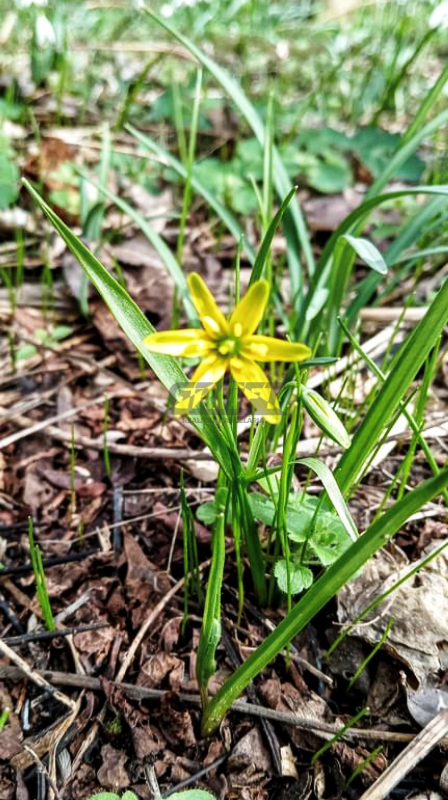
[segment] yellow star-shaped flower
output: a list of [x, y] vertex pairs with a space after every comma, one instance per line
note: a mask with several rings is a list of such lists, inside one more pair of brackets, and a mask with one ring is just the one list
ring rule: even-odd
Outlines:
[[277, 424], [280, 419], [280, 409], [277, 398], [265, 373], [256, 362], [280, 361], [297, 362], [310, 358], [311, 352], [307, 345], [255, 334], [265, 311], [269, 295], [269, 285], [264, 279], [255, 282], [235, 308], [229, 319], [225, 317], [200, 275], [193, 273], [187, 279], [192, 300], [203, 328], [168, 331], [152, 334], [143, 341], [150, 351], [180, 357], [199, 357], [203, 360], [196, 369], [187, 385], [189, 390], [178, 398], [175, 407], [176, 413], [185, 413], [194, 409], [229, 369], [236, 383], [255, 407], [270, 423]]

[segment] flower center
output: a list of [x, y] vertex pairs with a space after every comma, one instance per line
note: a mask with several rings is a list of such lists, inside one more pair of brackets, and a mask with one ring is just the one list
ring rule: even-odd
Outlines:
[[241, 344], [238, 338], [231, 337], [227, 337], [219, 341], [217, 348], [219, 353], [223, 356], [229, 356], [231, 357], [239, 354], [241, 348]]

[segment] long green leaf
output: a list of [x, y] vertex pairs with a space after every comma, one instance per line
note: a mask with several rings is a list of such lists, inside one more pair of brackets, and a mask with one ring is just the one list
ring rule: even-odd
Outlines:
[[128, 203], [106, 187], [98, 183], [82, 170], [77, 170], [83, 179], [89, 182], [126, 214], [132, 218], [150, 242], [164, 263], [179, 292], [182, 299], [186, 314], [190, 322], [194, 322], [197, 318], [197, 314], [191, 301], [185, 276], [177, 260], [167, 245], [159, 234], [155, 232], [144, 216], [137, 211]]
[[[437, 223], [439, 227], [439, 214], [447, 204], [446, 194], [431, 198], [408, 220], [384, 254], [384, 258], [389, 266], [393, 265], [398, 261], [399, 255], [409, 248], [418, 241], [424, 232], [428, 233], [431, 227], [429, 222], [437, 218]], [[375, 273], [371, 273], [358, 284], [356, 295], [344, 313], [351, 327], [358, 317], [360, 310], [370, 302], [383, 278]], [[384, 290], [387, 291], [387, 282]]]
[[196, 676], [201, 696], [202, 705], [205, 709], [208, 699], [208, 684], [210, 679], [216, 671], [215, 656], [221, 637], [221, 598], [222, 586], [225, 563], [225, 542], [226, 512], [221, 512], [213, 527], [212, 542], [212, 559], [205, 601], [204, 610], [196, 661]]
[[[239, 85], [230, 74], [199, 49], [190, 39], [184, 36], [168, 22], [145, 5], [144, 10], [152, 20], [156, 22], [193, 54], [198, 61], [207, 69], [226, 92], [244, 117], [262, 146], [264, 146], [265, 130], [263, 123], [256, 110]], [[290, 211], [300, 247], [301, 247], [307, 264], [309, 275], [314, 273], [314, 258], [306, 226], [298, 201], [294, 200], [291, 204]], [[273, 148], [274, 181], [280, 201], [287, 195], [291, 188], [290, 180], [277, 150]], [[294, 295], [298, 293], [302, 284], [302, 277], [297, 270], [297, 263], [290, 262], [292, 287]]]
[[267, 259], [274, 236], [283, 217], [296, 192], [297, 187], [293, 187], [283, 200], [279, 208], [270, 223], [263, 239], [250, 275], [249, 286], [262, 277], [263, 269]]
[[374, 182], [368, 191], [366, 196], [367, 200], [376, 195], [383, 190], [390, 178], [394, 177], [399, 169], [414, 152], [422, 141], [436, 131], [443, 127], [448, 120], [448, 110], [445, 109], [423, 127], [413, 134], [411, 138], [406, 138], [381, 174]]
[[[151, 353], [144, 344], [144, 339], [155, 331], [141, 310], [124, 289], [108, 272], [99, 261], [47, 204], [27, 180], [23, 178], [23, 183], [78, 261], [106, 303], [118, 323], [129, 339], [148, 362], [160, 380], [168, 390], [176, 395], [181, 386], [185, 384], [186, 377], [176, 361], [170, 356]], [[193, 411], [191, 419], [215, 458], [229, 476], [234, 474], [233, 464], [227, 447], [212, 421], [206, 416]]]
[[448, 66], [447, 64], [430, 90], [425, 96], [412, 122], [405, 133], [403, 137], [404, 142], [411, 140], [420, 127], [430, 110], [435, 104], [445, 85], [448, 80]]
[[[195, 175], [193, 167], [193, 172], [191, 178], [191, 184], [194, 189], [204, 199], [220, 218], [238, 242], [241, 238], [243, 249], [252, 265], [255, 260], [255, 253], [251, 245], [243, 234], [243, 230], [235, 218], [227, 208], [219, 201], [214, 193], [209, 191]], [[133, 127], [131, 124], [124, 126], [144, 147], [155, 154], [162, 159], [184, 179], [187, 180], [187, 168], [167, 150], [159, 144]]]
[[[376, 207], [393, 200], [409, 195], [416, 195], [420, 194], [448, 196], [448, 185], [440, 185], [438, 186], [424, 186], [410, 187], [390, 192], [368, 199], [350, 213], [337, 228], [327, 242], [318, 261], [309, 291], [303, 304], [301, 315], [301, 324], [305, 322], [307, 309], [312, 304], [315, 294], [327, 284], [330, 266], [336, 245], [341, 236], [352, 231], [359, 231], [358, 227]], [[344, 265], [345, 271], [348, 266]]]
[[404, 395], [428, 356], [448, 321], [448, 279], [441, 288], [423, 318], [402, 346], [390, 370], [389, 375], [369, 409], [350, 446], [343, 455], [336, 471], [336, 478], [342, 493], [347, 495], [362, 473], [363, 468], [377, 444], [382, 433], [392, 419]]
[[350, 538], [355, 542], [358, 537], [358, 533], [356, 525], [341, 492], [337, 482], [332, 472], [326, 464], [318, 459], [313, 457], [307, 457], [298, 460], [296, 463], [302, 464], [308, 467], [315, 472], [322, 482], [331, 501], [336, 511]]
[[203, 716], [202, 731], [204, 735], [210, 735], [215, 731], [228, 709], [249, 684], [304, 628], [329, 601], [356, 573], [401, 527], [409, 517], [434, 498], [448, 485], [448, 469], [445, 469], [440, 475], [427, 481], [400, 500], [367, 530], [314, 584], [288, 615], [257, 649], [248, 658], [225, 683], [210, 702]]

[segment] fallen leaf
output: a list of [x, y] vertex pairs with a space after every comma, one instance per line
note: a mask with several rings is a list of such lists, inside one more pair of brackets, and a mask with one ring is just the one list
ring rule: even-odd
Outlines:
[[[183, 678], [184, 662], [175, 656], [160, 651], [153, 655], [141, 666], [137, 680], [137, 685], [144, 686], [150, 688], [156, 688], [160, 687], [166, 676], [170, 675], [170, 687], [174, 690], [178, 690], [180, 684], [179, 677], [180, 671]], [[174, 671], [174, 676], [171, 675]]]
[[97, 774], [98, 780], [102, 787], [115, 791], [126, 788], [130, 785], [130, 781], [129, 776], [124, 766], [128, 760], [126, 754], [115, 749], [109, 743], [101, 748], [101, 757], [103, 762]]
[[168, 576], [159, 569], [148, 560], [139, 544], [131, 534], [125, 533], [123, 546], [127, 569], [125, 584], [126, 593], [132, 606], [132, 620], [134, 627], [140, 626], [148, 611], [148, 602], [152, 593], [156, 592], [160, 595], [165, 594], [171, 587]]
[[262, 735], [258, 727], [254, 726], [239, 740], [230, 754], [228, 760], [228, 767], [232, 770], [239, 770], [249, 767], [258, 772], [261, 770], [267, 774], [272, 774], [272, 765], [269, 751], [266, 746]]
[[[387, 636], [387, 647], [410, 669], [421, 683], [426, 684], [429, 674], [436, 674], [448, 669], [448, 562], [446, 554], [442, 553], [430, 564], [411, 577], [391, 596], [373, 610], [361, 625], [355, 626], [349, 634], [375, 645], [383, 635], [389, 620], [393, 619], [394, 623]], [[397, 570], [396, 565], [388, 555], [381, 551], [365, 565], [361, 575], [348, 583], [338, 594], [338, 619], [342, 624], [352, 620], [402, 576], [411, 567], [407, 565]], [[371, 625], [365, 625], [370, 619]]]

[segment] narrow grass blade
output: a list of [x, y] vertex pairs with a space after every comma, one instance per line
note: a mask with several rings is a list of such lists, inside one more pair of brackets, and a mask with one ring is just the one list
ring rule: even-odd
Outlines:
[[381, 115], [386, 109], [390, 108], [398, 88], [408, 75], [410, 67], [415, 61], [426, 45], [432, 38], [436, 32], [436, 28], [429, 28], [424, 33], [400, 69], [394, 71], [392, 79], [388, 83], [384, 97], [379, 107], [374, 115], [370, 124], [376, 126]]
[[448, 64], [441, 73], [431, 89], [425, 96], [423, 101], [412, 122], [405, 133], [402, 141], [406, 142], [412, 139], [421, 126], [428, 113], [438, 99], [448, 79]]
[[[186, 381], [185, 375], [173, 357], [149, 352], [144, 343], [144, 338], [155, 332], [153, 327], [123, 287], [113, 278], [99, 261], [54, 212], [27, 180], [23, 178], [23, 183], [78, 261], [108, 306], [116, 320], [137, 350], [148, 362], [157, 376], [167, 389], [175, 394]], [[212, 454], [228, 475], [234, 474], [234, 466], [227, 447], [212, 421], [206, 415], [202, 415], [199, 408], [192, 413], [191, 418], [201, 436], [210, 449]]]
[[[308, 309], [312, 304], [317, 293], [327, 286], [329, 278], [330, 266], [339, 238], [352, 231], [358, 231], [361, 224], [375, 208], [387, 202], [409, 195], [441, 195], [448, 198], [448, 185], [440, 185], [438, 186], [424, 186], [410, 187], [390, 192], [368, 199], [346, 217], [329, 239], [324, 248], [320, 257], [307, 295], [301, 311], [301, 323], [305, 321]], [[352, 265], [344, 264], [344, 269], [347, 278]], [[332, 281], [336, 282], [337, 276], [332, 275]], [[377, 279], [377, 275], [371, 275], [373, 280]], [[353, 258], [350, 263], [355, 263]]]
[[250, 276], [249, 285], [250, 286], [262, 277], [263, 269], [270, 251], [270, 248], [275, 234], [281, 221], [297, 190], [297, 187], [293, 187], [284, 199], [269, 225], [261, 244]]
[[34, 537], [34, 530], [33, 521], [31, 517], [28, 518], [28, 531], [30, 555], [30, 559], [32, 564], [35, 582], [37, 598], [41, 609], [42, 614], [47, 630], [52, 631], [56, 630], [56, 626], [47, 589], [45, 571], [43, 565], [41, 553], [39, 547], [35, 544]]
[[88, 181], [125, 213], [131, 217], [151, 243], [165, 265], [182, 299], [186, 314], [190, 322], [194, 322], [197, 318], [197, 314], [190, 299], [188, 288], [184, 274], [180, 265], [170, 249], [164, 241], [153, 229], [146, 219], [128, 203], [117, 195], [95, 181], [88, 175], [81, 170], [78, 170], [83, 179]]
[[[201, 196], [220, 218], [237, 241], [242, 240], [242, 246], [251, 264], [255, 262], [255, 253], [253, 248], [244, 236], [243, 230], [235, 218], [227, 208], [218, 200], [214, 194], [207, 189], [195, 175], [193, 167], [191, 179], [191, 184], [196, 193]], [[144, 147], [155, 154], [180, 175], [186, 181], [188, 173], [184, 165], [167, 150], [147, 136], [143, 134], [131, 125], [129, 124], [125, 127]]]
[[336, 478], [342, 493], [346, 496], [361, 476], [364, 466], [377, 443], [382, 432], [391, 420], [400, 402], [437, 341], [448, 321], [448, 279], [437, 294], [424, 317], [402, 346], [379, 393], [370, 407], [349, 448], [343, 455], [336, 471]]
[[196, 662], [196, 678], [198, 682], [201, 698], [202, 707], [205, 708], [208, 702], [208, 682], [215, 672], [215, 653], [221, 637], [221, 596], [225, 559], [225, 524], [226, 514], [221, 512], [214, 526], [212, 541], [212, 558], [210, 572], [207, 587], [204, 611]]
[[[145, 5], [144, 10], [151, 19], [163, 27], [169, 34], [175, 38], [194, 55], [204, 68], [208, 70], [227, 93], [246, 120], [262, 146], [264, 146], [265, 132], [263, 123], [256, 110], [239, 85], [230, 74], [199, 49], [193, 42], [178, 31], [168, 22]], [[310, 276], [314, 271], [314, 258], [307, 230], [299, 204], [296, 200], [291, 205], [290, 210], [298, 241], [304, 255]], [[289, 178], [277, 150], [273, 147], [273, 157], [274, 179], [276, 190], [280, 199], [284, 198], [290, 190], [291, 186]], [[293, 293], [296, 294], [302, 285], [302, 277], [294, 270], [291, 274]]]
[[399, 169], [416, 150], [421, 142], [443, 126], [448, 120], [448, 110], [444, 110], [423, 127], [418, 130], [409, 138], [405, 137], [396, 153], [391, 159], [386, 168], [374, 182], [366, 194], [367, 199], [373, 197], [383, 190], [390, 179], [396, 174]]
[[371, 211], [383, 204], [406, 196], [423, 194], [430, 195], [442, 195], [448, 197], [448, 183], [447, 185], [406, 187], [407, 188], [384, 193], [368, 199], [351, 212], [347, 216], [330, 237], [323, 250], [316, 267], [316, 272], [313, 279], [313, 286], [317, 286], [320, 279], [332, 255], [338, 239], [345, 234], [355, 229], [357, 225], [367, 218]]
[[[444, 195], [431, 198], [410, 218], [385, 252], [384, 257], [389, 267], [398, 261], [400, 254], [418, 241], [424, 231], [428, 232], [431, 221], [437, 220], [435, 224], [440, 228], [439, 214], [446, 207], [447, 203], [446, 191]], [[371, 272], [358, 286], [356, 294], [346, 311], [345, 316], [351, 326], [357, 318], [361, 309], [370, 302], [382, 280], [382, 276]], [[387, 283], [385, 289], [387, 292]]]
[[445, 469], [440, 475], [427, 481], [416, 489], [410, 492], [390, 509], [361, 536], [350, 547], [311, 587], [290, 613], [232, 676], [225, 683], [210, 702], [203, 716], [202, 725], [202, 735], [209, 735], [213, 733], [232, 704], [248, 685], [305, 627], [328, 602], [355, 574], [401, 527], [409, 517], [434, 498], [448, 485], [448, 469]]

